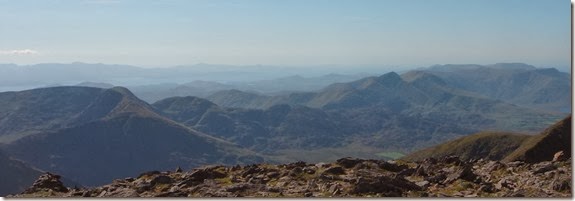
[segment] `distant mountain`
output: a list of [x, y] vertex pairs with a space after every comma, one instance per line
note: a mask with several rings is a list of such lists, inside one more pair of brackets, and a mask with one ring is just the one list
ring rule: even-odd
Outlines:
[[233, 142], [245, 147], [262, 152], [268, 153], [283, 149], [315, 149], [325, 147], [341, 146], [344, 139], [340, 132], [342, 125], [323, 111], [319, 109], [315, 109], [301, 106], [277, 105], [264, 110], [256, 109], [222, 108], [211, 102], [204, 99], [193, 97], [173, 97], [156, 102], [152, 105], [166, 116], [190, 127], [201, 131]]
[[[428, 147], [455, 138], [485, 130], [538, 132], [563, 115], [532, 110], [492, 99], [473, 93], [450, 87], [438, 76], [424, 72], [403, 77], [395, 73], [390, 73], [375, 77], [370, 77], [352, 82], [333, 84], [318, 92], [296, 93], [278, 96], [264, 96], [235, 90], [218, 92], [208, 97], [212, 102], [191, 97], [165, 99], [152, 105], [170, 118], [202, 131], [260, 151], [276, 152], [305, 155], [301, 150], [322, 150], [345, 155], [360, 148], [371, 149], [372, 156], [361, 157], [376, 157], [374, 153], [388, 151], [408, 152], [424, 147]], [[266, 124], [267, 119], [280, 119], [280, 124]]]
[[105, 88], [110, 88], [114, 87], [114, 85], [107, 83], [90, 82], [83, 82], [76, 85], [76, 86], [93, 87], [98, 88], [102, 88], [107, 89]]
[[219, 94], [239, 90], [244, 92], [267, 96], [272, 95], [280, 95], [289, 94], [292, 92], [309, 92], [317, 90], [334, 83], [343, 82], [347, 82], [361, 78], [366, 74], [342, 75], [333, 73], [317, 77], [304, 77], [297, 75], [274, 79], [238, 82], [227, 82], [225, 85], [219, 82], [198, 80], [181, 84], [160, 84], [148, 85], [126, 86], [140, 98], [150, 103], [163, 99], [176, 96], [192, 96], [205, 98], [217, 93]]
[[136, 98], [129, 90], [119, 87], [104, 89], [84, 87], [57, 87], [31, 90], [19, 92], [0, 93], [0, 103], [4, 115], [0, 119], [3, 124], [1, 134], [6, 137], [1, 148], [11, 156], [27, 162], [36, 167], [63, 175], [86, 185], [95, 185], [109, 182], [114, 178], [133, 176], [139, 172], [151, 169], [174, 169], [179, 166], [187, 168], [210, 164], [229, 164], [262, 162], [263, 158], [255, 153], [241, 148], [224, 140], [207, 135], [170, 120], [156, 113], [154, 109], [146, 103]]
[[[536, 119], [540, 117], [550, 117], [554, 115], [544, 112], [540, 112], [517, 106], [459, 89], [450, 86], [441, 78], [432, 74], [427, 74], [423, 76], [407, 76], [403, 78], [394, 72], [375, 77], [369, 77], [352, 82], [333, 84], [317, 92], [299, 93], [292, 93], [288, 95], [276, 96], [264, 96], [242, 92], [237, 90], [218, 92], [206, 98], [223, 107], [264, 108], [279, 104], [300, 105], [328, 110], [340, 111], [339, 113], [364, 116], [377, 116], [404, 115], [408, 118], [423, 118], [428, 117], [439, 124], [446, 122], [471, 122], [465, 126], [472, 130], [476, 128], [489, 128], [503, 130], [512, 130], [520, 127], [524, 130], [536, 130], [542, 128], [550, 122], [532, 121], [525, 118], [531, 116]], [[528, 121], [539, 125], [533, 127], [538, 129], [532, 129], [524, 122], [519, 121]], [[367, 113], [358, 113], [359, 110], [365, 110]], [[549, 119], [555, 121], [557, 117]]]
[[414, 152], [402, 158], [404, 160], [415, 161], [419, 161], [430, 157], [437, 158], [453, 155], [465, 160], [476, 159], [485, 159], [509, 162], [516, 161], [523, 161], [533, 163], [552, 160], [555, 153], [563, 151], [565, 158], [571, 158], [571, 141], [572, 137], [571, 130], [571, 115], [551, 126], [544, 131], [537, 135], [531, 135], [512, 133], [485, 132], [463, 137], [428, 148]]
[[522, 106], [533, 108], [564, 112], [571, 112], [571, 75], [567, 73], [561, 72], [554, 68], [536, 68], [530, 65], [518, 63], [500, 63], [498, 64], [484, 66], [478, 65], [447, 65], [433, 66], [422, 71], [433, 74], [443, 79], [450, 87], [477, 93], [493, 99], [497, 99]]
[[[300, 75], [307, 77], [317, 77], [332, 73], [345, 74], [356, 76], [367, 73], [380, 73], [383, 68], [379, 66], [307, 66], [303, 67], [287, 66], [245, 65], [241, 66], [209, 64], [199, 64], [184, 66], [178, 66], [162, 68], [143, 68], [135, 66], [95, 63], [95, 64], [76, 62], [74, 63], [47, 63], [31, 65], [0, 64], [0, 90], [20, 90], [55, 85], [73, 85], [80, 82], [99, 82], [110, 83], [117, 86], [138, 86], [169, 82], [178, 83], [185, 83], [196, 80], [225, 83], [245, 83], [264, 80], [260, 83], [253, 83], [257, 85], [254, 90], [261, 89], [261, 92], [294, 91], [290, 86], [300, 89], [308, 89], [322, 83], [348, 79], [343, 76], [326, 76], [325, 79], [321, 78], [305, 79], [306, 88], [303, 84], [294, 83], [288, 80], [289, 85], [274, 85], [269, 81], [288, 76]], [[248, 85], [237, 89], [252, 90]], [[162, 97], [155, 100], [163, 99], [168, 97]]]
[[217, 91], [227, 89], [232, 87], [215, 82], [199, 81], [195, 81], [190, 83], [182, 84], [160, 84], [148, 85], [128, 86], [129, 89], [137, 96], [148, 103], [152, 103], [162, 99], [178, 96], [193, 96], [204, 97], [216, 92]]
[[261, 95], [242, 91], [236, 89], [228, 90], [219, 91], [205, 98], [219, 105], [224, 107], [237, 108], [266, 108], [272, 106], [277, 103], [268, 104], [270, 101], [270, 96]]
[[248, 82], [244, 83], [234, 83], [237, 87], [234, 88], [245, 91], [252, 91], [263, 94], [272, 95], [287, 94], [291, 92], [309, 92], [319, 90], [331, 84], [337, 83], [348, 82], [372, 75], [366, 73], [347, 75], [331, 73], [322, 76], [314, 77], [304, 77], [299, 75], [295, 75], [291, 76], [268, 80], [264, 80]]

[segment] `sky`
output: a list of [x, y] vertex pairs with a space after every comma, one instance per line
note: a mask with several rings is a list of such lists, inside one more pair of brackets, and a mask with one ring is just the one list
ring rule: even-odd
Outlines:
[[427, 66], [437, 64], [490, 64], [502, 62], [521, 62], [543, 67], [570, 67], [571, 30], [570, 1], [564, 0], [224, 0], [0, 0], [0, 63], [12, 63], [21, 64], [82, 62], [137, 65], [146, 67], [160, 67], [201, 63], [240, 65], [281, 65], [285, 66], [326, 65], [382, 65]]

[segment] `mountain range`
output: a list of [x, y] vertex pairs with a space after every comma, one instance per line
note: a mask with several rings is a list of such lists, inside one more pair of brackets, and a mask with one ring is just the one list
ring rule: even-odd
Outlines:
[[55, 87], [16, 92], [0, 93], [0, 99], [2, 103], [2, 136], [2, 149], [12, 156], [47, 171], [62, 173], [71, 179], [86, 185], [101, 184], [115, 178], [128, 176], [144, 170], [174, 168], [178, 166], [187, 168], [202, 165], [222, 163], [229, 164], [260, 162], [264, 160], [257, 154], [228, 142], [194, 130], [157, 114], [151, 106], [137, 98], [126, 89], [119, 87], [104, 89], [84, 87]]
[[[536, 134], [568, 114], [564, 111], [571, 108], [563, 94], [570, 94], [570, 82], [566, 81], [565, 74], [552, 69], [536, 69], [524, 64], [497, 64], [490, 66], [435, 66], [399, 74], [392, 72], [351, 81], [331, 84], [319, 90], [303, 92], [284, 92], [277, 94], [265, 94], [229, 89], [226, 85], [209, 82], [193, 82], [183, 85], [169, 86], [219, 89], [205, 94], [205, 98], [189, 96], [169, 97], [150, 104], [132, 93], [130, 89], [97, 82], [86, 82], [76, 86], [47, 87], [29, 90], [0, 93], [0, 150], [11, 158], [6, 164], [16, 159], [31, 167], [60, 174], [71, 180], [87, 186], [101, 185], [117, 178], [132, 177], [147, 170], [171, 170], [177, 167], [188, 168], [214, 164], [234, 165], [239, 164], [288, 162], [292, 161], [325, 162], [348, 156], [366, 158], [393, 159], [414, 151], [429, 148], [425, 153], [462, 153], [477, 154], [472, 147], [479, 147], [486, 158], [499, 159], [503, 156], [511, 156], [515, 159], [528, 160], [539, 145], [564, 140], [552, 137], [530, 137], [514, 133]], [[434, 145], [465, 136], [445, 148], [433, 148]]]
[[425, 71], [441, 78], [451, 87], [477, 93], [491, 98], [500, 100], [526, 107], [540, 109], [558, 111], [567, 113], [571, 111], [571, 95], [570, 91], [571, 87], [571, 75], [567, 73], [561, 72], [554, 68], [537, 68], [530, 65], [519, 63], [501, 63], [486, 66], [474, 65], [468, 65], [464, 67], [457, 65], [437, 65], [424, 70]]

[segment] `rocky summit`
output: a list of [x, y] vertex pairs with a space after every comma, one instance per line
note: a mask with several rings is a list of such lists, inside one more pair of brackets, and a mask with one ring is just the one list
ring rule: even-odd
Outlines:
[[240, 166], [208, 166], [185, 171], [178, 167], [173, 171], [152, 171], [143, 173], [135, 178], [116, 179], [111, 184], [90, 188], [65, 188], [59, 180], [59, 176], [48, 173], [41, 176], [31, 187], [20, 194], [7, 196], [11, 197], [572, 197], [572, 177], [571, 159], [560, 159], [535, 163], [527, 163], [519, 161], [509, 162], [502, 162], [486, 160], [462, 160], [454, 155], [438, 158], [429, 158], [417, 162], [370, 160], [351, 158], [343, 158], [331, 163], [310, 164], [303, 162], [277, 165], [259, 164]]

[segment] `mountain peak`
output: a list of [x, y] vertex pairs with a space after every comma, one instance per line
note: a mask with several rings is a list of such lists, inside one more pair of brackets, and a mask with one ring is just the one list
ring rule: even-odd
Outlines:
[[397, 79], [401, 80], [401, 79], [400, 75], [395, 72], [388, 72], [390, 73], [386, 73], [378, 77], [381, 79]]
[[110, 90], [115, 91], [121, 93], [122, 95], [133, 96], [135, 95], [128, 89], [124, 87], [118, 86], [116, 86], [109, 89]]
[[437, 76], [431, 73], [424, 71], [409, 71], [409, 72], [402, 74], [401, 77], [407, 82], [413, 83], [418, 82], [423, 82], [427, 83], [431, 82], [437, 84], [444, 85], [446, 84], [444, 80]]

